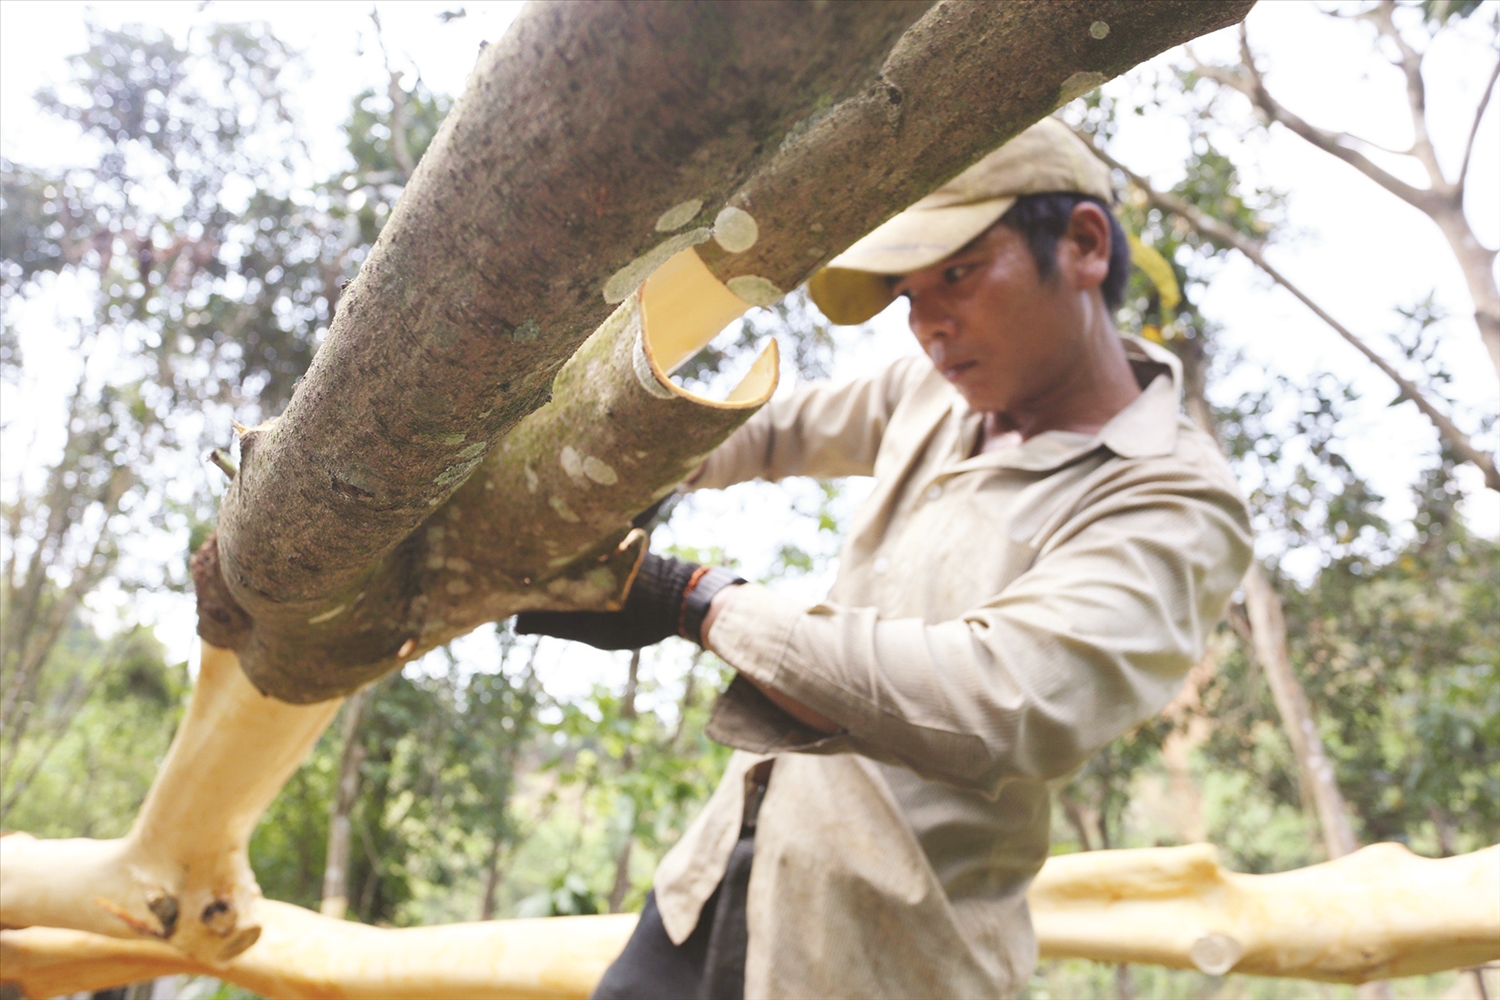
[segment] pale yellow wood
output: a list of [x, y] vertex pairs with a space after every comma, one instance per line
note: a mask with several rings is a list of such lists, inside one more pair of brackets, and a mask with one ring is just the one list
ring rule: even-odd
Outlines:
[[1448, 859], [1423, 859], [1397, 844], [1376, 844], [1331, 862], [1272, 875], [1247, 875], [1224, 871], [1213, 846], [1104, 851], [1053, 857], [1044, 867], [1028, 896], [1043, 955], [1194, 968], [1216, 974], [1228, 971], [1353, 983], [1434, 972], [1500, 959], [1500, 846]]
[[298, 707], [263, 696], [246, 680], [234, 653], [204, 644], [198, 680], [184, 719], [130, 832], [119, 840], [39, 840], [20, 832], [0, 839], [0, 925], [61, 927], [123, 937], [159, 939], [200, 960], [229, 957], [253, 945], [262, 927], [255, 911], [262, 897], [248, 862], [247, 845], [256, 822], [316, 741], [338, 708], [338, 700]]
[[195, 961], [162, 942], [122, 940], [78, 931], [42, 928], [0, 932], [0, 965], [5, 980], [18, 984], [28, 998], [42, 998], [175, 973], [195, 973], [219, 977], [279, 1000], [319, 1000], [338, 997], [353, 1000], [510, 1000], [521, 997], [585, 998], [634, 928], [637, 918], [632, 914], [486, 922], [403, 929], [382, 929], [331, 919], [289, 904], [263, 901], [264, 934], [254, 948], [226, 964]]
[[[1223, 871], [1211, 846], [1096, 852], [1056, 857], [1047, 863], [1028, 897], [1044, 957], [1122, 961], [1331, 981], [1356, 982], [1439, 971], [1500, 959], [1500, 847], [1442, 860], [1418, 858], [1398, 845], [1383, 843], [1330, 863], [1274, 875], [1243, 875]], [[29, 997], [39, 998], [184, 971], [212, 975], [277, 998], [434, 998], [507, 1000], [516, 997], [586, 997], [636, 924], [632, 915], [500, 921], [392, 930], [333, 920], [288, 904], [265, 900], [259, 907], [265, 930], [258, 945], [228, 963], [197, 962], [165, 944], [41, 927], [0, 932], [0, 970]]]

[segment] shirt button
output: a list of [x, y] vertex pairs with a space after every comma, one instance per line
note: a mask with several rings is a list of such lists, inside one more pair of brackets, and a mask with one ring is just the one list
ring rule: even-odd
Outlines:
[[929, 501], [934, 501], [942, 497], [943, 489], [941, 485], [935, 484], [928, 488], [925, 495]]
[[887, 572], [889, 565], [889, 559], [883, 556], [875, 559], [872, 567], [875, 574], [882, 575]]

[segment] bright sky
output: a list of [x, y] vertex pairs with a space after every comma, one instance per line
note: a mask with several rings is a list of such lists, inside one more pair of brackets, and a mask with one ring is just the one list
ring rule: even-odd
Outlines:
[[[1474, 330], [1466, 287], [1436, 226], [1352, 170], [1280, 131], [1234, 148], [1235, 159], [1248, 176], [1289, 192], [1290, 235], [1269, 256], [1337, 317], [1394, 356], [1383, 335], [1399, 326], [1393, 309], [1415, 303], [1432, 290], [1451, 316], [1441, 354], [1456, 377], [1450, 391], [1474, 412], [1496, 412], [1496, 376]], [[316, 159], [329, 174], [342, 164], [341, 124], [355, 91], [384, 85], [384, 69], [365, 4], [227, 2], [38, 3], [9, 0], [0, 5], [0, 153], [30, 166], [66, 162], [90, 155], [66, 128], [36, 114], [30, 97], [39, 86], [66, 81], [65, 56], [85, 48], [85, 19], [91, 15], [107, 25], [145, 21], [177, 34], [212, 21], [264, 20], [280, 38], [310, 56], [309, 78], [292, 86]], [[1388, 409], [1393, 391], [1379, 374], [1285, 293], [1240, 260], [1225, 269], [1208, 292], [1202, 309], [1224, 327], [1223, 341], [1246, 359], [1224, 391], [1253, 389], [1277, 372], [1301, 381], [1322, 370], [1351, 378], [1367, 398], [1344, 433], [1357, 468], [1391, 498], [1390, 516], [1398, 520], [1410, 513], [1404, 487], [1434, 451], [1434, 432], [1409, 406]], [[1321, 127], [1353, 131], [1384, 146], [1399, 147], [1409, 142], [1400, 75], [1372, 60], [1366, 47], [1309, 3], [1265, 2], [1253, 10], [1247, 24], [1274, 94]], [[520, 3], [422, 2], [378, 2], [386, 39], [398, 66], [420, 72], [430, 89], [458, 95], [481, 41], [500, 37]], [[813, 500], [805, 489], [750, 486], [702, 502], [673, 522], [676, 541], [704, 546], [723, 544], [754, 574], [768, 566], [794, 518], [787, 495], [807, 510]], [[1455, 37], [1427, 65], [1432, 132], [1451, 171], [1496, 54]], [[49, 414], [58, 414], [76, 368], [56, 318], [66, 307], [56, 303], [19, 316], [27, 365], [50, 374], [32, 377], [24, 397], [4, 400], [7, 423], [22, 409], [36, 414], [44, 433]], [[1185, 152], [1186, 127], [1166, 114], [1123, 121], [1115, 155], [1160, 183], [1173, 183]], [[1471, 171], [1468, 213], [1485, 245], [1500, 244], [1500, 100], [1486, 114]], [[899, 304], [872, 323], [873, 336], [849, 331], [837, 376], [848, 377], [912, 349]], [[175, 653], [186, 656], [193, 630], [192, 601], [184, 595], [161, 595], [140, 609]], [[1481, 489], [1474, 474], [1468, 514], [1479, 529], [1500, 534], [1500, 498]], [[1237, 40], [1222, 32], [1196, 44], [1200, 54], [1231, 56]], [[830, 581], [824, 574], [785, 586], [812, 599]], [[577, 672], [580, 685], [614, 661], [604, 658]], [[13, 481], [14, 438], [8, 431], [5, 482]], [[468, 15], [444, 24], [437, 14], [461, 7]]]

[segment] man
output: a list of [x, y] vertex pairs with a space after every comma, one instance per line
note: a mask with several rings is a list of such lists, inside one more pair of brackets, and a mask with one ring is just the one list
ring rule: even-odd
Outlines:
[[1097, 749], [1164, 707], [1195, 660], [1251, 557], [1245, 505], [1215, 444], [1179, 415], [1179, 368], [1170, 353], [1119, 336], [1112, 323], [1129, 267], [1106, 169], [1058, 121], [1039, 123], [846, 251], [810, 281], [810, 294], [833, 322], [860, 323], [902, 295], [923, 353], [845, 387], [809, 386], [766, 406], [702, 465], [691, 488], [721, 487], [756, 477], [874, 475], [877, 484], [852, 526], [828, 602], [810, 608], [720, 571], [651, 557], [623, 612], [612, 615], [528, 615], [519, 626], [611, 646], [639, 645], [679, 631], [716, 652], [739, 672], [714, 709], [709, 735], [738, 749], [717, 792], [660, 866], [639, 928], [595, 996], [818, 996], [905, 997], [1014, 996], [1037, 959], [1024, 893], [1049, 852], [1049, 783], [1069, 776]]

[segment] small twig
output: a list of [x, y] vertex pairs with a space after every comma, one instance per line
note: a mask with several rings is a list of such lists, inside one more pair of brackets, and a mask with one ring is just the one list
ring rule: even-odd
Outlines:
[[237, 467], [225, 449], [215, 448], [208, 455], [208, 460], [222, 471], [228, 479], [233, 480], [237, 474]]
[[1464, 187], [1475, 143], [1485, 111], [1500, 75], [1500, 58], [1496, 63], [1484, 88], [1466, 141], [1465, 150], [1459, 171], [1453, 182], [1461, 191]]

